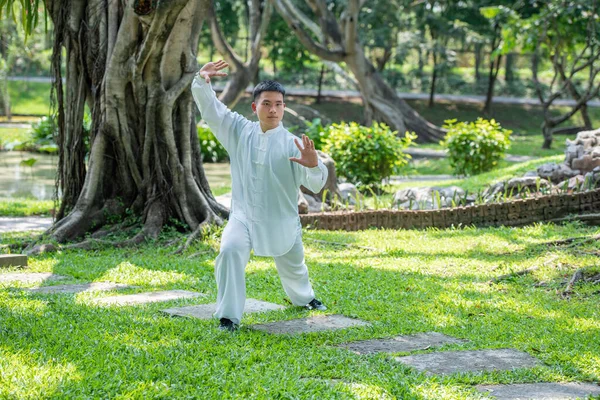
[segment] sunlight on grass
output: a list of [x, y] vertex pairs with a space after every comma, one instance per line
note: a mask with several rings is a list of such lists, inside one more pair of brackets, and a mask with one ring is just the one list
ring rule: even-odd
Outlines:
[[[110, 248], [94, 251], [69, 251], [30, 258], [31, 269], [64, 274], [77, 281], [109, 281], [139, 285], [120, 294], [174, 288], [205, 293], [207, 297], [128, 307], [89, 307], [85, 299], [118, 294], [110, 293], [44, 296], [23, 293], [0, 287], [0, 318], [3, 322], [3, 353], [41, 354], [39, 360], [13, 358], [0, 366], [9, 368], [17, 380], [4, 381], [0, 389], [24, 397], [34, 397], [47, 386], [57, 397], [90, 398], [133, 397], [156, 398], [193, 397], [201, 380], [206, 398], [234, 397], [363, 398], [470, 399], [474, 394], [472, 385], [486, 383], [557, 381], [594, 381], [599, 379], [600, 329], [597, 287], [590, 283], [577, 284], [574, 295], [567, 301], [558, 294], [575, 269], [596, 267], [596, 257], [580, 257], [575, 251], [595, 249], [596, 242], [574, 248], [546, 246], [545, 241], [598, 234], [598, 228], [573, 223], [564, 225], [542, 224], [521, 228], [394, 230], [375, 229], [358, 232], [305, 231], [304, 240], [310, 276], [317, 296], [328, 305], [330, 314], [341, 314], [370, 322], [371, 326], [296, 336], [274, 336], [246, 329], [249, 324], [287, 320], [319, 314], [290, 305], [271, 259], [252, 256], [246, 275], [247, 297], [283, 304], [286, 310], [246, 315], [242, 322], [243, 328], [232, 337], [216, 329], [216, 321], [168, 317], [159, 311], [170, 307], [214, 302], [216, 291], [213, 268], [217, 252], [209, 249], [218, 244], [218, 230], [213, 244], [197, 243], [189, 252], [208, 251], [192, 259], [172, 255], [174, 247], [164, 247], [174, 233], [133, 249]], [[477, 374], [459, 374], [446, 377], [429, 377], [394, 361], [394, 354], [357, 355], [334, 345], [354, 341], [433, 331], [469, 340], [465, 343], [444, 345], [441, 351], [510, 348], [528, 352], [545, 364], [535, 368]], [[536, 272], [490, 284], [490, 279], [538, 264]], [[43, 382], [24, 389], [31, 368], [43, 377]], [[28, 238], [24, 232], [1, 237], [1, 243], [11, 243]], [[326, 242], [345, 243], [351, 247], [341, 247]]]
[[69, 383], [69, 381], [76, 380], [81, 378], [74, 363], [62, 363], [57, 360], [36, 361], [40, 358], [43, 359], [44, 355], [36, 355], [29, 352], [19, 351], [14, 354], [0, 347], [0, 392], [0, 397], [10, 399], [32, 399], [48, 398], [59, 393], [62, 386]]
[[193, 284], [193, 278], [186, 274], [173, 271], [155, 271], [135, 265], [127, 261], [120, 263], [113, 268], [106, 271], [99, 277], [99, 281], [111, 281], [136, 285], [161, 286], [183, 284]]

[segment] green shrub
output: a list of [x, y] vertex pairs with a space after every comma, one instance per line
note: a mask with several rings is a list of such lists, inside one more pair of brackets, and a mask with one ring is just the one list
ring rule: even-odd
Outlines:
[[218, 141], [208, 126], [203, 124], [197, 125], [198, 139], [199, 139], [202, 157], [203, 162], [220, 162], [228, 160], [228, 155], [225, 149]]
[[306, 122], [307, 127], [304, 133], [313, 141], [317, 150], [322, 150], [323, 147], [328, 135], [329, 130], [325, 126], [324, 127], [320, 118], [316, 118], [311, 122]]
[[506, 151], [510, 145], [510, 135], [512, 131], [501, 128], [500, 124], [493, 119], [489, 121], [478, 117], [477, 121], [468, 123], [464, 122], [457, 123], [456, 119], [445, 121], [444, 128], [448, 129], [445, 140], [440, 143], [448, 149], [450, 163], [454, 170], [455, 174], [467, 176], [473, 175], [492, 170], [504, 156]]
[[390, 128], [384, 124], [374, 123], [372, 127], [366, 127], [353, 122], [349, 124], [344, 123], [329, 125], [323, 151], [331, 155], [336, 163], [336, 172], [340, 175], [345, 177], [351, 182], [365, 188], [378, 188], [382, 180], [391, 176], [402, 166], [406, 164], [410, 156], [402, 151], [409, 146], [416, 137], [414, 134], [407, 132], [403, 138], [398, 138]]
[[33, 124], [31, 133], [33, 142], [38, 145], [49, 145], [54, 143], [54, 138], [57, 131], [57, 125], [53, 117], [49, 116], [41, 118], [39, 122]]

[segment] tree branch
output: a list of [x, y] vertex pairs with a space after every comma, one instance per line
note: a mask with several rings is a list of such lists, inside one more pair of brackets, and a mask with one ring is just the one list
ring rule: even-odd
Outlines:
[[358, 22], [358, 16], [360, 9], [359, 0], [349, 0], [347, 11], [347, 14], [345, 26], [345, 46], [347, 54], [354, 54], [356, 47], [357, 30]]
[[240, 57], [238, 56], [225, 39], [219, 26], [216, 14], [214, 7], [214, 1], [211, 1], [210, 11], [210, 20], [211, 36], [216, 48], [226, 61], [233, 66], [234, 69], [243, 69], [244, 63]]
[[336, 62], [343, 62], [346, 56], [345, 52], [337, 50], [329, 50], [315, 42], [297, 21], [297, 15], [294, 14], [293, 8], [291, 8], [289, 0], [270, 0], [291, 29], [296, 33], [298, 38], [301, 42], [310, 52], [323, 59]]

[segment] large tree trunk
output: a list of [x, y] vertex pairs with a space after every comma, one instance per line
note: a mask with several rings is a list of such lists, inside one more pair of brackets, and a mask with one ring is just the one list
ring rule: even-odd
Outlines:
[[361, 93], [378, 119], [382, 120], [391, 127], [401, 133], [408, 131], [417, 132], [417, 142], [430, 142], [439, 141], [445, 134], [444, 130], [428, 122], [402, 99], [398, 97], [395, 91], [385, 82], [381, 76], [363, 54], [361, 47], [357, 46], [354, 54], [346, 58], [346, 64], [357, 80]]
[[[56, 33], [53, 62], [59, 129], [59, 171], [58, 180], [62, 195], [57, 221], [48, 233], [59, 242], [69, 241], [99, 229], [122, 221], [127, 213], [140, 218], [143, 230], [130, 241], [136, 244], [148, 238], [155, 238], [170, 219], [174, 219], [197, 231], [206, 223], [222, 223], [228, 211], [216, 202], [211, 193], [202, 165], [195, 124], [195, 108], [189, 86], [197, 69], [196, 54], [201, 23], [208, 10], [206, 2], [185, 0], [159, 1], [154, 10], [151, 2], [129, 1], [114, 3], [107, 0], [71, 0], [69, 5], [47, 0], [46, 5], [54, 23]], [[86, 101], [92, 113], [88, 170], [84, 162], [86, 154], [82, 125], [84, 106]], [[63, 48], [66, 59], [66, 89], [62, 87], [60, 69]]]

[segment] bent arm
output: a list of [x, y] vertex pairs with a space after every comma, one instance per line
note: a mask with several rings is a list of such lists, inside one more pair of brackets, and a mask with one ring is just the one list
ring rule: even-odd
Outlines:
[[191, 88], [193, 97], [203, 119], [208, 125], [215, 136], [224, 147], [231, 154], [237, 146], [241, 134], [244, 128], [249, 121], [239, 114], [228, 109], [217, 97], [210, 84], [205, 82], [205, 80], [197, 75], [194, 79]]

